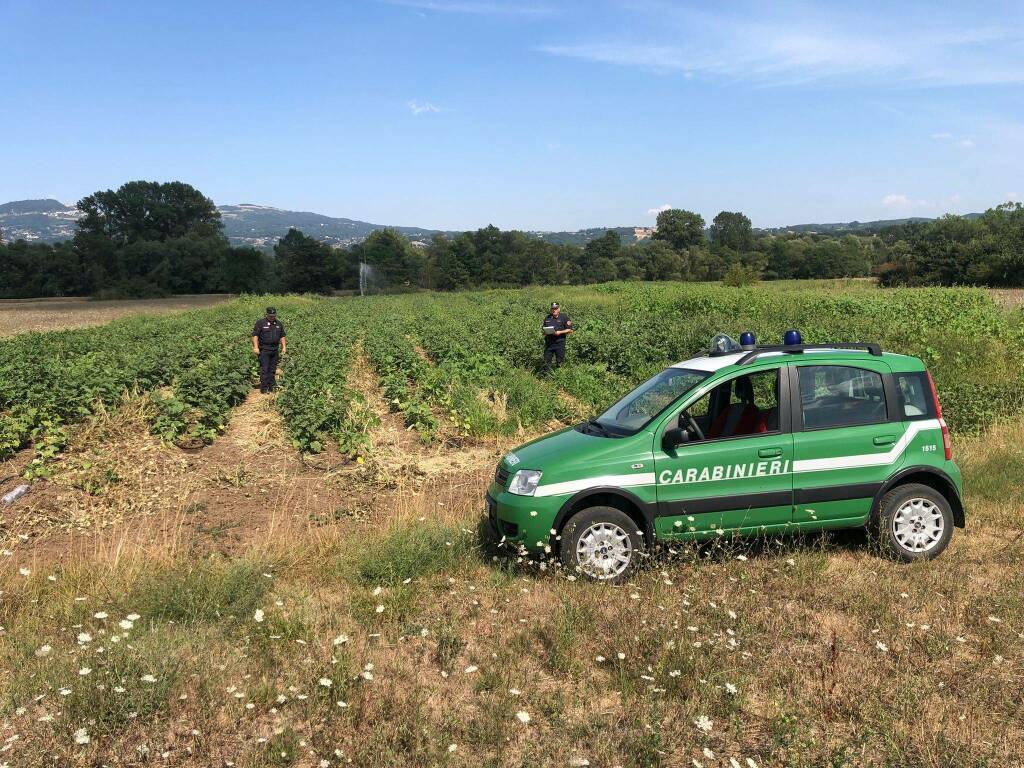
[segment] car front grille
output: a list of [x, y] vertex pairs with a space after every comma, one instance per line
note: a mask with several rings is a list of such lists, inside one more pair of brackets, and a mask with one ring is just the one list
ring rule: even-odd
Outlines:
[[503, 488], [507, 487], [510, 475], [510, 473], [499, 465], [496, 469], [494, 477], [494, 482]]

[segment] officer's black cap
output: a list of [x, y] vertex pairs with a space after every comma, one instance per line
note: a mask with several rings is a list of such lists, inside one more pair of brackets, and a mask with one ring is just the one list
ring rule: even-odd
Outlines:
[[551, 307], [551, 309], [554, 309], [559, 308], [560, 305], [556, 302], [552, 302]]
[[269, 315], [276, 315], [276, 309], [273, 307], [267, 307], [266, 310], [266, 314]]

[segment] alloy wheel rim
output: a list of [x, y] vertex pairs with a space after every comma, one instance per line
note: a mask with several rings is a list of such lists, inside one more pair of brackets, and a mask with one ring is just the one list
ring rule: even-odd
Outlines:
[[926, 498], [912, 498], [901, 505], [893, 516], [892, 527], [894, 536], [901, 547], [910, 552], [919, 553], [928, 551], [935, 547], [941, 539], [945, 528], [945, 522], [938, 506]]
[[597, 522], [588, 527], [579, 538], [576, 549], [577, 559], [580, 569], [593, 578], [604, 580], [614, 578], [622, 574], [628, 567], [632, 559], [633, 549], [631, 540], [627, 532], [617, 525], [606, 522]]

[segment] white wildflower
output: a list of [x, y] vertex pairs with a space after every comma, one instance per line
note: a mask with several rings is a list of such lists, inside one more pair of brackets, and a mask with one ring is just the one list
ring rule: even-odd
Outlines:
[[90, 736], [85, 728], [79, 728], [74, 734], [74, 740], [76, 744], [83, 745], [90, 743]]
[[521, 710], [516, 713], [516, 717], [519, 722], [523, 724], [528, 724], [531, 719], [529, 714], [525, 710]]
[[263, 609], [256, 609], [253, 618], [255, 622], [259, 623], [263, 622], [265, 615]]
[[321, 677], [318, 682], [321, 687], [330, 688], [333, 682], [330, 678], [325, 677]]
[[694, 721], [694, 725], [700, 730], [707, 733], [711, 732], [713, 725], [713, 721], [705, 715], [702, 715]]

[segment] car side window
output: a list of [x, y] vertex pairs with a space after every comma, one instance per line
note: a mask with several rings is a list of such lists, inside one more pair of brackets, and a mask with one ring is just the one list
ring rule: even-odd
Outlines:
[[882, 375], [874, 371], [850, 366], [820, 365], [820, 366], [799, 366], [799, 386], [804, 429], [823, 429], [883, 422], [887, 420], [887, 409]]
[[[769, 369], [742, 375], [721, 383], [689, 407], [686, 412], [695, 420], [707, 439], [722, 439], [779, 431], [779, 369]], [[685, 419], [681, 419], [679, 426], [686, 427]]]
[[918, 373], [904, 373], [896, 375], [897, 390], [899, 395], [902, 417], [909, 420], [935, 418], [934, 405], [932, 400], [930, 387], [926, 373], [920, 372]]

